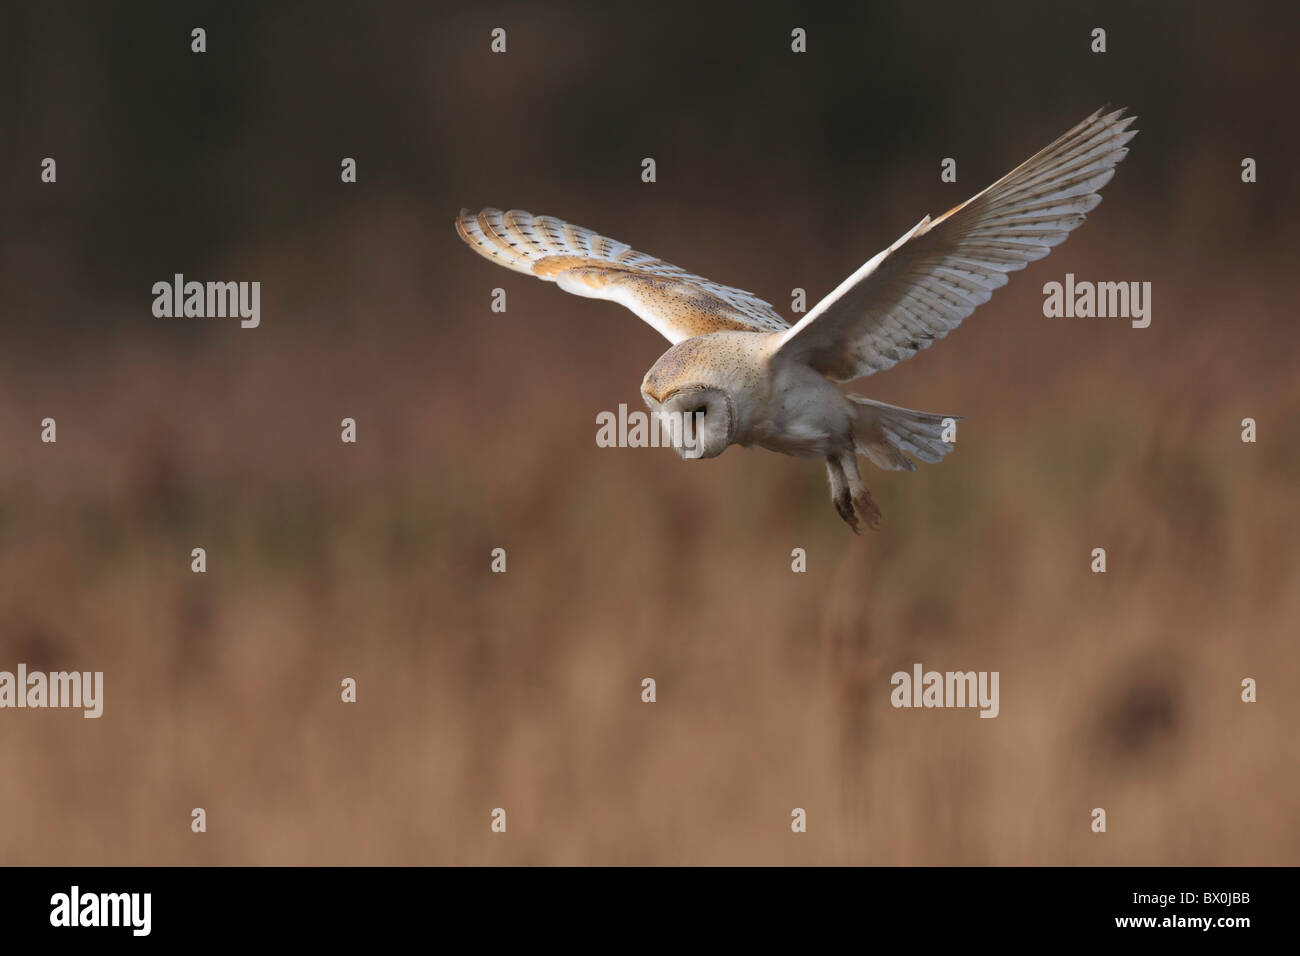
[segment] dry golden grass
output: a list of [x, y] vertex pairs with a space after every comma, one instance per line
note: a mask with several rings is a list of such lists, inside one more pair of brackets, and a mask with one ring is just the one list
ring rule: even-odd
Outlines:
[[[870, 475], [887, 520], [883, 532], [854, 539], [830, 509], [822, 466], [736, 448], [712, 463], [683, 463], [666, 451], [596, 449], [594, 413], [628, 401], [662, 343], [609, 305], [563, 299], [553, 289], [513, 286], [509, 316], [445, 322], [426, 331], [278, 316], [254, 334], [224, 327], [195, 335], [107, 335], [72, 352], [8, 351], [0, 363], [0, 666], [105, 671], [105, 717], [31, 710], [0, 712], [0, 860], [29, 864], [774, 864], [1300, 864], [1296, 625], [1300, 618], [1296, 333], [1274, 320], [1282, 296], [1260, 264], [1229, 292], [1207, 278], [1137, 275], [1157, 281], [1153, 328], [1042, 319], [1037, 288], [1066, 269], [1036, 266], [944, 344], [858, 389], [881, 399], [967, 417], [955, 455], [913, 475]], [[919, 661], [932, 668], [1001, 671], [1001, 715], [891, 709], [889, 674]], [[480, 315], [478, 287], [450, 296], [447, 315]], [[360, 421], [360, 444], [342, 446], [336, 423], [347, 414]], [[39, 444], [37, 423], [58, 418], [58, 445]], [[1089, 573], [1089, 550], [1107, 547], [1109, 574]], [[341, 677], [358, 678], [359, 703], [339, 703]], [[1261, 442], [1243, 446], [1238, 421], [1257, 418]], [[489, 574], [489, 551], [508, 548], [508, 574]], [[1243, 676], [1259, 679], [1259, 703], [1239, 702]], [[508, 809], [508, 835], [488, 832], [493, 807]], [[189, 550], [207, 548], [209, 573], [191, 574]], [[791, 548], [808, 549], [808, 574], [790, 573]], [[641, 677], [657, 678], [658, 703], [639, 702]], [[809, 811], [808, 834], [789, 833], [794, 806]], [[1110, 813], [1106, 836], [1088, 831], [1095, 806]], [[210, 831], [192, 835], [188, 814], [206, 807]]]

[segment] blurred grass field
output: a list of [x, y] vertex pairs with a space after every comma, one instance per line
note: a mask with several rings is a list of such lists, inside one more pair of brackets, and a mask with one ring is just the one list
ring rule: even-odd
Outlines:
[[[1032, 269], [934, 350], [856, 389], [888, 401], [966, 415], [955, 453], [943, 465], [868, 477], [887, 515], [884, 531], [854, 539], [830, 508], [821, 465], [738, 448], [709, 463], [683, 462], [664, 449], [597, 449], [594, 413], [629, 401], [662, 343], [610, 305], [572, 302], [540, 284], [511, 286], [512, 312], [395, 337], [359, 320], [309, 340], [307, 317], [269, 322], [256, 335], [225, 327], [142, 337], [106, 335], [68, 361], [54, 348], [7, 352], [0, 365], [0, 666], [105, 671], [105, 717], [58, 711], [6, 711], [0, 741], [0, 858], [8, 863], [155, 864], [607, 863], [1294, 864], [1300, 861], [1295, 631], [1300, 615], [1300, 460], [1292, 436], [1300, 404], [1295, 331], [1272, 324], [1268, 340], [1225, 340], [1210, 279], [1175, 282], [1157, 274], [1153, 328], [1042, 318], [1037, 286], [1062, 270]], [[889, 674], [919, 661], [928, 668], [1001, 671], [1001, 715], [891, 709]], [[1277, 306], [1264, 263], [1237, 309], [1262, 316]], [[359, 444], [338, 441], [343, 416], [358, 419]], [[58, 444], [40, 444], [38, 422], [57, 418]], [[358, 679], [358, 704], [338, 701], [342, 677]], [[791, 808], [809, 811], [807, 835], [789, 833]], [[1090, 574], [1090, 550], [1107, 548], [1109, 573]], [[1241, 704], [1239, 681], [1259, 680], [1259, 703]], [[508, 810], [508, 835], [488, 831], [492, 808]], [[208, 573], [190, 573], [190, 548], [207, 548]], [[1259, 421], [1259, 443], [1240, 442], [1240, 418]], [[1107, 808], [1109, 833], [1089, 832], [1090, 811]], [[492, 548], [507, 548], [508, 573], [489, 573]], [[189, 811], [207, 809], [208, 833], [190, 833]], [[639, 701], [642, 677], [657, 679], [658, 703]], [[790, 573], [793, 547], [808, 550], [808, 573]]]

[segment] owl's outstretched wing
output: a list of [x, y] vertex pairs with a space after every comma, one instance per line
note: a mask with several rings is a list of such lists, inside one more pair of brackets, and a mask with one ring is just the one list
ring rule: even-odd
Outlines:
[[946, 335], [1009, 280], [1007, 274], [1043, 257], [1066, 237], [1102, 199], [1097, 192], [1112, 178], [1115, 166], [1128, 152], [1124, 145], [1138, 133], [1127, 129], [1136, 117], [1124, 117], [1122, 109], [1105, 115], [1099, 110], [987, 189], [932, 222], [928, 216], [893, 244], [855, 272], [784, 334], [772, 361], [802, 361], [835, 380], [845, 381], [889, 368]]
[[585, 297], [606, 299], [623, 304], [674, 344], [697, 335], [720, 331], [783, 332], [790, 327], [767, 302], [743, 290], [721, 285], [632, 249], [627, 245], [566, 222], [517, 210], [505, 212], [488, 207], [476, 214], [462, 209], [456, 223], [457, 232], [466, 243], [486, 258], [516, 271], [557, 283], [565, 291]]

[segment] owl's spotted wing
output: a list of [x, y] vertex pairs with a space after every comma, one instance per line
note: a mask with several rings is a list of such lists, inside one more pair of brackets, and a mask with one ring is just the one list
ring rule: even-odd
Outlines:
[[1122, 109], [1105, 115], [1098, 111], [990, 187], [932, 222], [928, 216], [891, 246], [866, 263], [784, 334], [773, 360], [805, 362], [834, 380], [844, 381], [889, 368], [946, 335], [1009, 280], [1007, 274], [1049, 254], [1102, 201], [1098, 191], [1112, 178], [1115, 166], [1128, 152], [1124, 145], [1136, 135]]
[[627, 245], [557, 219], [516, 210], [505, 212], [491, 208], [475, 213], [462, 209], [455, 226], [460, 237], [481, 255], [512, 270], [556, 282], [563, 290], [577, 295], [614, 301], [630, 309], [674, 344], [697, 335], [720, 331], [782, 332], [790, 327], [767, 302], [741, 289], [721, 285], [635, 250]]

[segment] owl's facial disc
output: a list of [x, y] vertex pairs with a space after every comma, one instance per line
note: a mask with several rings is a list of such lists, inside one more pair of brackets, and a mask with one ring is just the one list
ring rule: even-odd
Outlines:
[[722, 390], [701, 385], [693, 385], [675, 391], [664, 400], [659, 409], [661, 433], [668, 435], [675, 450], [684, 458], [712, 458], [722, 453], [731, 442], [734, 426], [734, 418], [729, 396]]

